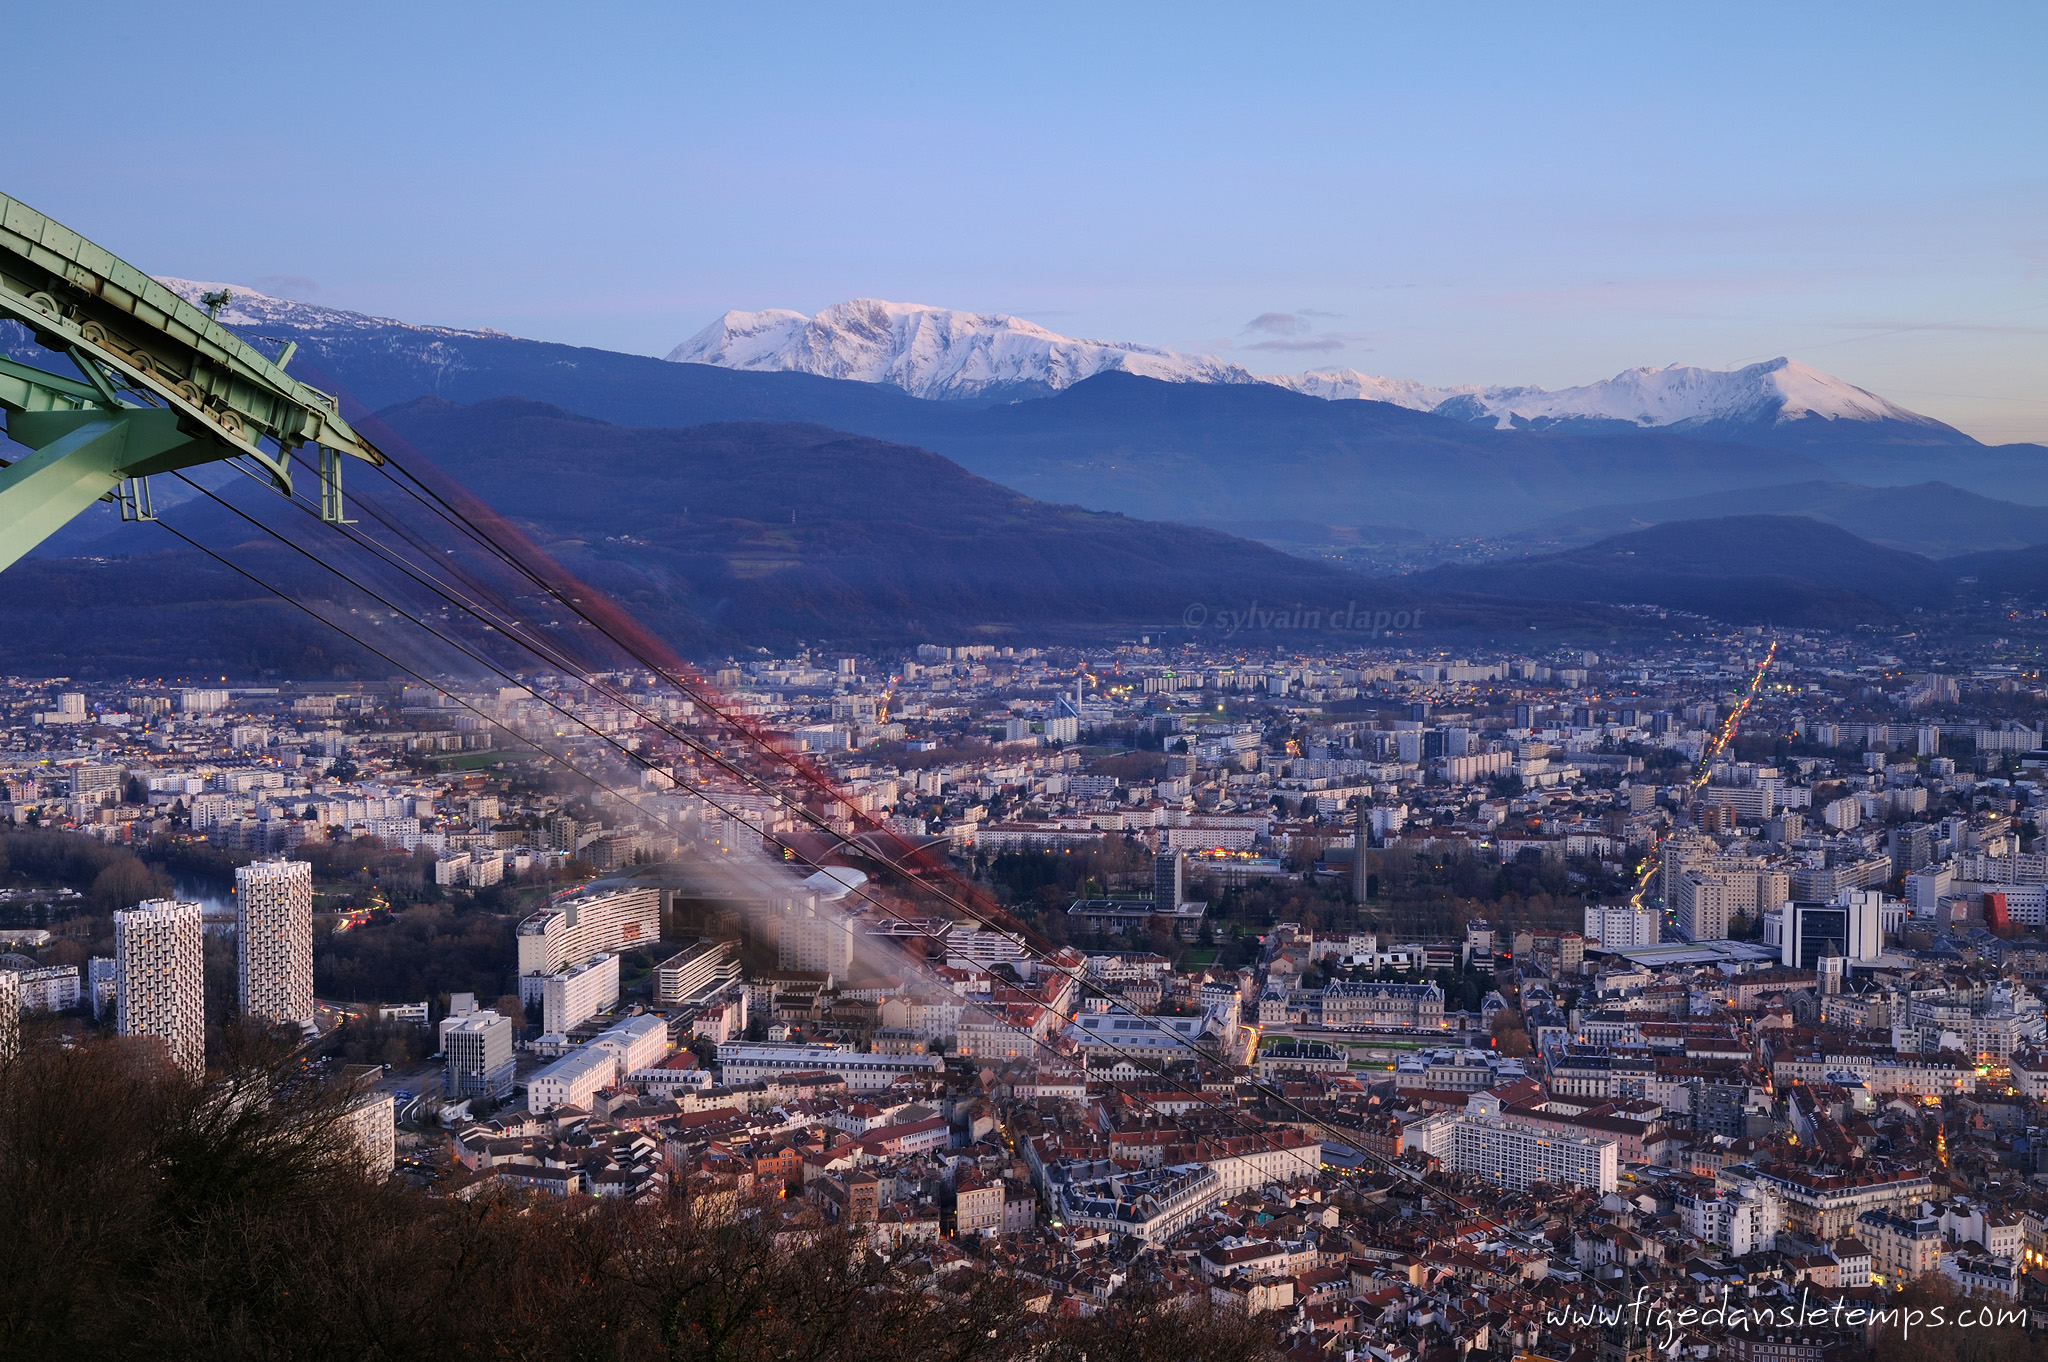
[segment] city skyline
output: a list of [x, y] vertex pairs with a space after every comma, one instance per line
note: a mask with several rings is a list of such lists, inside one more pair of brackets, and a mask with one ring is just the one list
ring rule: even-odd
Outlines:
[[10, 27], [16, 141], [40, 149], [0, 196], [0, 1207], [0, 1317], [22, 1356], [433, 1359], [466, 1356], [1040, 1362], [1116, 1355], [1228, 1362], [1826, 1362], [2026, 1358], [2048, 1281], [2048, 443], [2048, 201], [2044, 10], [1295, 7], [463, 7], [264, 9], [36, 11]]

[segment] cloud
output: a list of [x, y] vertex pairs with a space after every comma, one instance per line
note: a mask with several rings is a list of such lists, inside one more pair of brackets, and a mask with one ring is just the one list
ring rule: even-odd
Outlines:
[[1339, 314], [1303, 309], [1296, 312], [1267, 312], [1251, 319], [1239, 334], [1260, 337], [1243, 343], [1242, 349], [1287, 352], [1325, 353], [1354, 348], [1366, 338], [1362, 333], [1332, 332], [1317, 334], [1309, 317], [1335, 317]]
[[291, 275], [268, 275], [257, 278], [254, 282], [256, 286], [266, 292], [285, 297], [302, 297], [320, 292], [317, 281], [303, 276]]
[[1247, 323], [1242, 330], [1247, 333], [1259, 333], [1276, 336], [1294, 336], [1303, 334], [1312, 329], [1311, 324], [1302, 315], [1282, 312], [1268, 312], [1259, 315]]
[[1348, 348], [1351, 342], [1348, 336], [1337, 334], [1318, 336], [1308, 336], [1292, 339], [1270, 339], [1251, 342], [1241, 347], [1250, 350], [1284, 351], [1293, 352], [1330, 352]]

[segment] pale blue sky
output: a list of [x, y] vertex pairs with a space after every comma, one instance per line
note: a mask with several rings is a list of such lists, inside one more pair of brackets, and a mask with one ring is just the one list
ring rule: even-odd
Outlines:
[[[11, 18], [4, 188], [156, 273], [228, 279], [341, 307], [658, 354], [730, 307], [815, 309], [856, 295], [1018, 313], [1063, 332], [1222, 353], [1263, 372], [1342, 364], [1423, 381], [1566, 385], [1673, 360], [1725, 367], [1787, 353], [1991, 440], [2048, 438], [2048, 7], [1371, 5], [637, 6], [431, 5], [52, 6]], [[1305, 318], [1291, 335], [1247, 326], [1268, 312]]]

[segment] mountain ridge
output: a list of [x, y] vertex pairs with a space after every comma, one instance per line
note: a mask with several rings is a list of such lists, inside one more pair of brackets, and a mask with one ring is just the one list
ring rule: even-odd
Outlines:
[[1612, 427], [1679, 432], [1713, 429], [1753, 432], [1759, 427], [1795, 426], [1806, 436], [1806, 421], [1848, 422], [1863, 426], [1911, 429], [1933, 443], [1977, 444], [1964, 433], [1799, 362], [1781, 357], [1730, 371], [1677, 364], [1627, 370], [1607, 380], [1556, 390], [1530, 386], [1467, 386], [1439, 388], [1347, 370], [1312, 371], [1297, 378], [1268, 378], [1272, 382], [1337, 401], [1349, 397], [1383, 401], [1499, 428], [1574, 428], [1590, 432]]
[[[728, 311], [668, 352], [666, 360], [752, 372], [786, 372], [891, 386], [924, 400], [1033, 396], [1063, 390], [1103, 372], [1122, 372], [1174, 382], [1272, 384], [1326, 400], [1373, 400], [1501, 429], [1660, 430], [1740, 441], [1782, 437], [1804, 442], [1844, 438], [1837, 425], [1889, 442], [1982, 446], [1959, 430], [1786, 356], [1725, 371], [1682, 364], [1627, 369], [1611, 378], [1555, 390], [1521, 384], [1436, 386], [1344, 368], [1289, 375], [1257, 374], [1231, 361], [1142, 343], [1066, 337], [1018, 316], [860, 298], [835, 304], [809, 316], [793, 310]], [[504, 336], [502, 332], [423, 326], [264, 295], [238, 285], [167, 278], [161, 281], [190, 300], [222, 289], [232, 295], [220, 318], [231, 325], [367, 330], [379, 325], [402, 326], [424, 334], [455, 337]]]
[[[1499, 429], [1378, 401], [1328, 402], [1265, 383], [1169, 383], [1109, 370], [1029, 401], [1005, 401], [1001, 392], [940, 402], [913, 397], [898, 387], [784, 371], [754, 372], [526, 340], [489, 332], [386, 323], [313, 305], [244, 297], [231, 301], [226, 315], [244, 319], [251, 334], [299, 342], [294, 369], [319, 385], [318, 368], [373, 410], [430, 393], [466, 403], [515, 394], [623, 424], [674, 428], [730, 420], [804, 421], [941, 452], [977, 473], [1040, 497], [1138, 516], [1227, 527], [1257, 522], [1320, 521], [1340, 526], [1405, 525], [1424, 536], [1500, 535], [1584, 506], [1657, 500], [1805, 480], [1881, 485], [1942, 481], [1994, 498], [2048, 504], [2048, 449], [1900, 443], [1874, 427], [1860, 444], [1854, 422], [1811, 420], [1721, 432], [1603, 428]], [[1126, 418], [1119, 406], [1151, 414], [1150, 427]], [[1825, 427], [1826, 440], [1808, 439], [1800, 427]]]
[[916, 397], [934, 399], [1057, 391], [1096, 374], [1113, 370], [1179, 382], [1251, 383], [1259, 380], [1242, 366], [1136, 343], [1063, 337], [1018, 317], [856, 298], [807, 317], [791, 310], [729, 311], [671, 351], [666, 360], [756, 371], [789, 371], [896, 386]]

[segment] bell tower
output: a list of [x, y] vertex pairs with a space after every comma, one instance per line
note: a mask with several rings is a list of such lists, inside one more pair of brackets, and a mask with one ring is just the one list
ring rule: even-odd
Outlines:
[[1603, 1325], [1596, 1351], [1596, 1362], [1652, 1362], [1653, 1350], [1650, 1338], [1636, 1326], [1634, 1312], [1623, 1304], [1617, 1321]]

